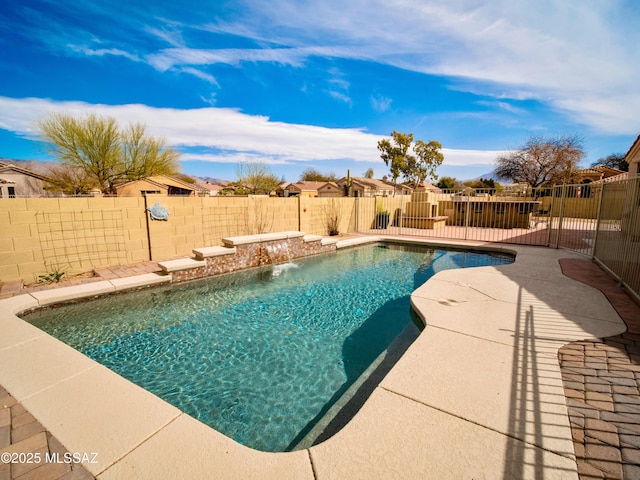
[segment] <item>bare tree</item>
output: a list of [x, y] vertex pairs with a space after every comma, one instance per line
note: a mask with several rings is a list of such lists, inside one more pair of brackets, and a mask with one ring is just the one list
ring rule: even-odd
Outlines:
[[592, 167], [603, 166], [617, 169], [623, 171], [627, 172], [629, 168], [629, 164], [627, 163], [625, 154], [621, 153], [608, 155], [607, 157], [601, 158], [597, 161], [591, 164]]
[[52, 192], [58, 192], [70, 195], [89, 195], [94, 189], [98, 188], [98, 184], [93, 176], [83, 169], [65, 164], [60, 164], [51, 168], [47, 176], [47, 183], [46, 190]]
[[239, 183], [248, 189], [253, 194], [268, 194], [277, 189], [281, 182], [278, 178], [272, 171], [268, 165], [261, 161], [257, 160], [248, 160], [238, 164], [237, 169], [237, 175]]
[[576, 172], [578, 163], [584, 156], [581, 137], [576, 136], [558, 136], [554, 137], [532, 137], [519, 149], [500, 156], [496, 160], [497, 166], [494, 173], [499, 178], [519, 183], [526, 183], [532, 187], [545, 186], [575, 181]]

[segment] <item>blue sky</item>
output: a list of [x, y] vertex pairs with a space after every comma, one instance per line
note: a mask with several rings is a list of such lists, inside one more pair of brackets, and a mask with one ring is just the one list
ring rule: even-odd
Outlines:
[[579, 135], [584, 139], [585, 166], [608, 154], [626, 152], [640, 131], [640, 29], [640, 1], [499, 0], [393, 1], [366, 0], [124, 1], [18, 0], [0, 4], [0, 158], [52, 160], [37, 135], [36, 122], [51, 112], [113, 116], [122, 124], [144, 122], [150, 134], [162, 136], [181, 153], [184, 173], [235, 180], [238, 162], [259, 160], [268, 163], [276, 174], [294, 182], [307, 166], [344, 176], [348, 168], [355, 177], [371, 167], [378, 178], [388, 172], [377, 151], [377, 142], [395, 130], [414, 133], [416, 139], [440, 141], [446, 158], [438, 173], [465, 180], [489, 173], [499, 152], [520, 147], [530, 136]]

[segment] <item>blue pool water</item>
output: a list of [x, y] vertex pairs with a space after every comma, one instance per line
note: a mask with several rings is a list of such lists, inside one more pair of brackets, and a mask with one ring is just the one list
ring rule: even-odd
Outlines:
[[453, 268], [512, 263], [513, 257], [499, 254], [439, 250], [393, 245], [376, 245], [356, 248], [276, 266], [256, 269], [184, 284], [157, 288], [34, 312], [23, 318], [189, 414], [243, 444], [263, 451], [282, 451], [295, 448], [301, 438], [404, 330], [413, 328], [409, 299], [410, 293], [438, 271]]

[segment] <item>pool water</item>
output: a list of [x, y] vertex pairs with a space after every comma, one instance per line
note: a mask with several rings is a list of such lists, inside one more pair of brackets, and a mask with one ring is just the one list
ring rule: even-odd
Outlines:
[[375, 245], [355, 248], [275, 266], [260, 268], [183, 284], [162, 287], [34, 312], [24, 317], [29, 322], [242, 444], [264, 451], [284, 451], [296, 448], [301, 438], [386, 349], [403, 330], [419, 328], [412, 322], [409, 299], [411, 292], [437, 272], [445, 269], [511, 263], [514, 259], [508, 255], [430, 249], [392, 245]]

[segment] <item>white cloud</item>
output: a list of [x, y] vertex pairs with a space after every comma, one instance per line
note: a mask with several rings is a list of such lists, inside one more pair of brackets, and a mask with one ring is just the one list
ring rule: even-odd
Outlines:
[[[36, 120], [45, 118], [49, 112], [67, 113], [80, 116], [90, 113], [114, 117], [122, 125], [132, 122], [143, 122], [151, 134], [165, 137], [170, 145], [184, 152], [184, 160], [235, 163], [243, 159], [259, 159], [271, 164], [284, 164], [295, 161], [352, 160], [358, 162], [377, 162], [380, 158], [376, 143], [384, 137], [368, 133], [362, 129], [330, 128], [270, 121], [268, 117], [248, 115], [234, 109], [218, 108], [181, 109], [157, 108], [136, 104], [110, 106], [89, 104], [82, 102], [59, 102], [46, 99], [32, 98], [18, 99], [0, 96], [0, 128], [37, 140]], [[490, 151], [443, 149], [446, 165], [461, 165], [492, 164], [498, 152]]]

